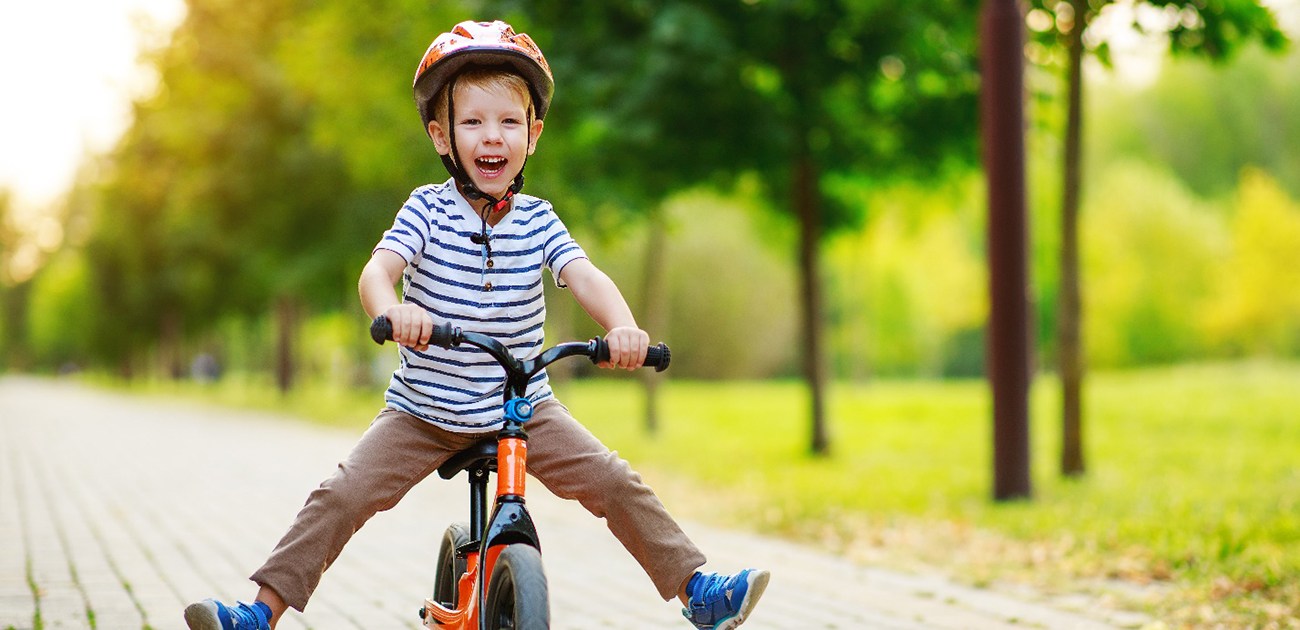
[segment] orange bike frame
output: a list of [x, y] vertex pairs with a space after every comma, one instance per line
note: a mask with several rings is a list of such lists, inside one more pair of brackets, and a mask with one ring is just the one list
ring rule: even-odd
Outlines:
[[[480, 627], [480, 615], [482, 599], [486, 597], [486, 583], [504, 546], [496, 543], [501, 537], [491, 535], [497, 530], [498, 514], [502, 513], [502, 501], [514, 503], [521, 509], [525, 491], [527, 444], [526, 438], [507, 434], [504, 430], [498, 442], [497, 465], [498, 481], [496, 495], [497, 506], [486, 532], [478, 533], [489, 537], [484, 560], [481, 566], [479, 561], [482, 550], [467, 553], [467, 571], [458, 578], [458, 600], [456, 609], [448, 609], [432, 599], [426, 599], [424, 605], [423, 625], [451, 630], [475, 630]], [[524, 512], [527, 527], [531, 530], [532, 524]]]

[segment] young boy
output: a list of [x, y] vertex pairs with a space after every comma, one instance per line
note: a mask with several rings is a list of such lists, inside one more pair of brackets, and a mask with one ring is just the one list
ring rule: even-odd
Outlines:
[[[417, 69], [413, 91], [424, 125], [452, 179], [415, 189], [374, 251], [359, 280], [360, 299], [369, 316], [386, 315], [402, 356], [386, 394], [386, 405], [333, 476], [316, 489], [266, 563], [250, 577], [260, 588], [253, 603], [224, 604], [210, 598], [186, 607], [185, 618], [191, 629], [273, 629], [287, 606], [302, 611], [324, 572], [357, 529], [376, 512], [393, 507], [407, 491], [456, 453], [499, 428], [500, 369], [477, 349], [445, 349], [428, 344], [435, 320], [500, 338], [522, 357], [531, 357], [543, 348], [543, 266], [607, 332], [611, 358], [602, 367], [634, 369], [643, 363], [649, 342], [614, 283], [588, 260], [547, 201], [521, 194], [524, 164], [535, 149], [554, 88], [546, 61], [531, 39], [502, 22], [463, 22], [434, 40]], [[535, 414], [529, 422], [529, 471], [557, 496], [576, 500], [607, 524], [612, 533], [638, 561], [666, 601], [676, 595], [686, 607], [682, 612], [696, 628], [730, 629], [743, 623], [768, 583], [768, 572], [748, 569], [731, 576], [697, 572], [706, 560], [636, 473], [585, 429], [554, 396], [543, 371], [528, 387]], [[393, 285], [403, 279], [403, 299], [399, 303]]]

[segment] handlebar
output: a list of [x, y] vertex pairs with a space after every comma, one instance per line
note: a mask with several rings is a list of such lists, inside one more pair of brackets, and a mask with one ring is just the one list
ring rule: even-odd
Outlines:
[[[474, 345], [486, 351], [508, 370], [532, 376], [546, 366], [562, 358], [579, 355], [588, 357], [594, 364], [608, 361], [610, 353], [608, 343], [600, 336], [585, 343], [579, 342], [562, 343], [543, 352], [533, 360], [521, 361], [513, 357], [506, 346], [492, 337], [478, 333], [464, 331], [449, 324], [437, 324], [433, 328], [429, 343], [445, 348], [451, 348], [464, 344]], [[643, 367], [652, 367], [659, 373], [668, 368], [671, 361], [671, 352], [667, 345], [662, 342], [648, 348]], [[370, 336], [378, 345], [392, 340], [392, 327], [385, 315], [379, 315], [370, 326]]]

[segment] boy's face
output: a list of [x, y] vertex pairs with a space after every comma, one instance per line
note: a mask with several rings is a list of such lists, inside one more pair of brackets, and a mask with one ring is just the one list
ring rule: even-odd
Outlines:
[[449, 135], [443, 125], [447, 123], [455, 124], [455, 138], [461, 167], [480, 190], [500, 199], [523, 167], [526, 156], [532, 154], [543, 127], [541, 119], [528, 123], [528, 101], [509, 89], [488, 87], [472, 84], [460, 84], [455, 87], [454, 102], [456, 111], [450, 114], [447, 121], [433, 120], [429, 122], [428, 130], [438, 152], [443, 155], [449, 154], [451, 150]]

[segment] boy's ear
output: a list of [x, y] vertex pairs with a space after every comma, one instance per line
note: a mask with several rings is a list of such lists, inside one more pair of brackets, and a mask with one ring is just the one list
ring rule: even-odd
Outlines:
[[439, 155], [446, 155], [450, 153], [450, 143], [448, 137], [443, 128], [437, 120], [430, 120], [427, 127], [427, 132], [434, 144]]
[[529, 131], [529, 141], [527, 153], [531, 155], [535, 152], [537, 143], [544, 126], [542, 119], [534, 119]]

